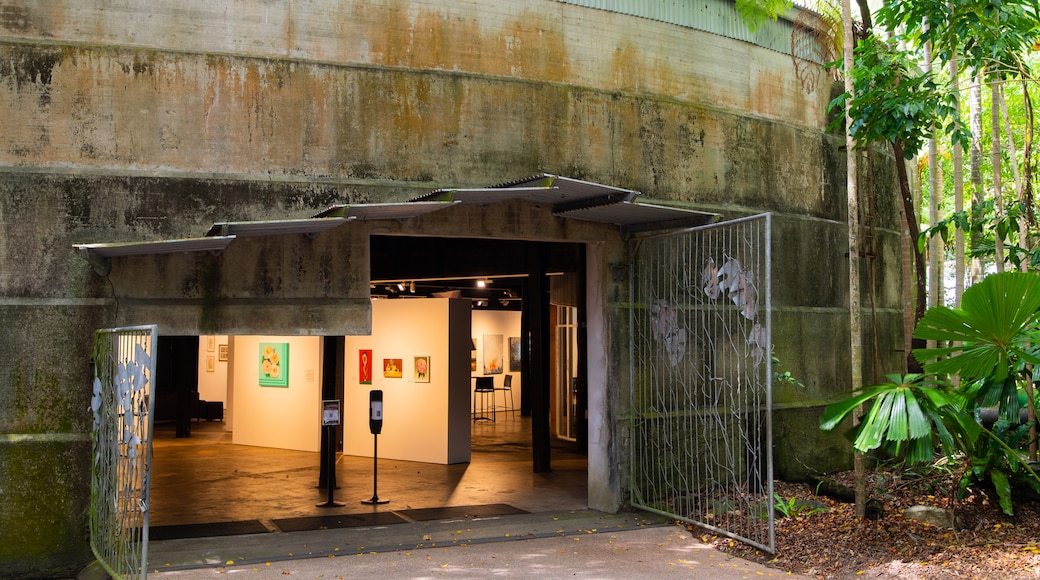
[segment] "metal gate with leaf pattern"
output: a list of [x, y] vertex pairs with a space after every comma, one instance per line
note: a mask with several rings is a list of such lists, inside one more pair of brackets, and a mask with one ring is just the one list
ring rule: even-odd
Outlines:
[[94, 353], [95, 374], [91, 404], [93, 427], [91, 496], [89, 524], [91, 548], [102, 567], [114, 578], [145, 578], [147, 574], [149, 484], [154, 403], [152, 384], [155, 374], [155, 355], [157, 332], [156, 326], [140, 326], [96, 331]]
[[630, 243], [630, 370], [631, 374], [630, 475], [631, 502], [634, 506], [694, 523], [775, 554], [772, 471], [771, 398], [770, 216], [766, 214], [668, 234], [634, 238]]

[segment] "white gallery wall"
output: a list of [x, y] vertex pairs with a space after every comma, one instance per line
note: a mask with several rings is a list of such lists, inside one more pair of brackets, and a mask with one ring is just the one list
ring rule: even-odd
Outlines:
[[[230, 380], [232, 385], [231, 402], [228, 406], [234, 425], [232, 440], [234, 444], [249, 445], [315, 452], [320, 451], [321, 431], [321, 376], [320, 337], [276, 336], [231, 336]], [[287, 366], [287, 386], [262, 386], [260, 379], [262, 363], [261, 342], [287, 346], [287, 358], [278, 362]]]
[[[485, 376], [485, 367], [489, 360], [488, 345], [488, 340], [498, 340], [492, 337], [501, 337], [501, 342], [498, 346], [502, 355], [501, 363], [503, 367], [501, 374], [490, 374], [493, 378], [496, 389], [502, 389], [506, 373], [512, 375], [512, 398], [517, 415], [519, 413], [521, 386], [522, 381], [519, 369], [510, 371], [509, 338], [520, 338], [521, 320], [521, 312], [515, 311], [482, 310], [477, 309], [472, 312], [472, 328], [471, 337], [478, 347], [475, 353], [476, 369], [472, 372], [472, 376]], [[505, 409], [509, 398], [508, 393], [500, 390], [495, 390], [495, 404], [499, 411]]]
[[[370, 390], [383, 391], [383, 425], [378, 442], [378, 455], [382, 458], [447, 464], [468, 462], [470, 458], [471, 417], [470, 412], [470, 304], [468, 300], [436, 299], [373, 300], [372, 307], [372, 336], [346, 336], [346, 380], [343, 406], [344, 454], [360, 456], [372, 456], [373, 438], [369, 426]], [[371, 384], [364, 384], [360, 359], [362, 351], [371, 352]], [[429, 378], [425, 379], [415, 374], [415, 357], [429, 357]], [[401, 372], [384, 373], [384, 361], [400, 361], [394, 365]]]
[[199, 353], [198, 388], [200, 400], [213, 402], [217, 401], [227, 403], [228, 383], [228, 360], [220, 360], [221, 346], [228, 346], [228, 335], [202, 335], [199, 341]]

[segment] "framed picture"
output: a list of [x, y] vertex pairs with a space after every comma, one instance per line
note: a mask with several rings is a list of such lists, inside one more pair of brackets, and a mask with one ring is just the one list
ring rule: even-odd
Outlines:
[[509, 372], [520, 372], [521, 368], [521, 343], [519, 337], [508, 337], [509, 359]]
[[259, 367], [259, 386], [276, 387], [289, 387], [288, 379], [289, 347], [288, 343], [260, 343], [259, 348], [260, 354]]
[[429, 383], [430, 381], [430, 356], [425, 355], [414, 357], [414, 382]]
[[228, 361], [228, 344], [221, 344], [218, 348], [218, 361]]
[[503, 373], [503, 338], [501, 334], [483, 335], [483, 371], [485, 375]]
[[206, 357], [206, 372], [215, 372], [215, 365], [214, 356], [210, 355]]
[[383, 359], [383, 374], [384, 378], [403, 378], [403, 359]]
[[372, 384], [373, 371], [372, 356], [372, 350], [359, 350], [359, 384], [368, 385]]
[[207, 352], [213, 352], [215, 349], [215, 344], [216, 336], [206, 336], [206, 348]]

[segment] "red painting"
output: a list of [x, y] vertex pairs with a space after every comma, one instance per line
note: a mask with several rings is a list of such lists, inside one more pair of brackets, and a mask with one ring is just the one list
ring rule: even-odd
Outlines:
[[359, 350], [359, 384], [372, 384], [372, 350]]

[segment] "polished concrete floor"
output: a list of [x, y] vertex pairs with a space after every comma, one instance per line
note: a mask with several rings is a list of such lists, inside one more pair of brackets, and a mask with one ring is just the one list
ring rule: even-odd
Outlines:
[[[337, 456], [337, 486], [333, 498], [344, 507], [316, 507], [328, 500], [328, 490], [318, 489], [319, 453], [234, 445], [222, 422], [193, 422], [190, 438], [176, 438], [172, 423], [154, 426], [150, 525], [155, 526], [257, 520], [264, 522], [279, 518], [503, 503], [532, 513], [585, 509], [587, 505], [587, 458], [575, 452], [573, 443], [557, 439], [551, 449], [551, 473], [533, 473], [530, 419], [499, 413], [497, 422], [473, 422], [471, 463], [446, 465], [380, 459], [374, 479], [372, 457]], [[361, 503], [375, 496], [390, 503], [374, 506]]]

